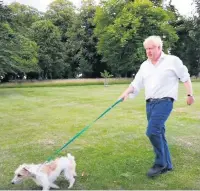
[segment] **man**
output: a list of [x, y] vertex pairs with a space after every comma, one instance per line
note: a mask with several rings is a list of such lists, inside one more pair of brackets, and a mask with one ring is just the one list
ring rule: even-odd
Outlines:
[[187, 104], [189, 105], [193, 104], [194, 100], [192, 86], [189, 74], [187, 68], [183, 64], [181, 60], [177, 57], [172, 55], [167, 55], [162, 52], [162, 46], [163, 44], [161, 38], [158, 36], [151, 36], [144, 40], [143, 44], [146, 51], [147, 60], [143, 62], [133, 81], [128, 88], [124, 91], [120, 97], [124, 100], [126, 100], [130, 93], [137, 94], [143, 87], [145, 88], [146, 110], [148, 124], [146, 133], [153, 147], [155, 154], [155, 160], [154, 165], [150, 169], [146, 176], [153, 177], [166, 172], [173, 170], [170, 154], [168, 146], [165, 135], [165, 123], [169, 116], [172, 110], [174, 100], [177, 100], [179, 80], [183, 82], [187, 92]]

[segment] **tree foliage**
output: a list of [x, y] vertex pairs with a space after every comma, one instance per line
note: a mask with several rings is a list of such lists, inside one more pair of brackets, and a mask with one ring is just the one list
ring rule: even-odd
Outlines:
[[41, 68], [43, 72], [42, 73], [42, 77], [46, 79], [48, 78], [52, 79], [53, 78], [57, 78], [60, 76], [62, 77], [65, 65], [63, 64], [64, 60], [64, 49], [63, 45], [61, 41], [61, 35], [58, 27], [57, 27], [49, 20], [42, 20], [34, 23], [31, 27], [32, 33], [31, 35], [33, 40], [37, 43], [39, 47], [39, 52], [38, 50], [39, 56], [39, 65]]
[[160, 35], [164, 41], [164, 51], [179, 56], [187, 66], [191, 75], [198, 75], [200, 72], [200, 21], [199, 17], [200, 13], [200, 4], [198, 0], [193, 0], [196, 7], [196, 13], [190, 17], [185, 17], [181, 16], [176, 7], [172, 5], [172, 1], [165, 1], [165, 6], [163, 6], [163, 0], [101, 0], [100, 4], [96, 5], [94, 0], [82, 0], [82, 5], [78, 10], [70, 0], [54, 0], [49, 6], [47, 11], [43, 13], [32, 7], [15, 2], [7, 6], [0, 3], [0, 76], [6, 77], [10, 75], [16, 76], [21, 74], [25, 74], [34, 78], [50, 79], [63, 78], [74, 78], [79, 75], [83, 77], [102, 77], [103, 71], [107, 71], [117, 77], [129, 77], [136, 73], [140, 65], [146, 58], [143, 46], [144, 39], [150, 35]]
[[180, 15], [176, 9], [172, 9], [176, 14], [176, 20], [173, 24], [174, 28], [175, 28], [179, 38], [174, 47], [172, 47], [171, 52], [171, 53], [176, 55], [180, 57], [188, 68], [191, 74], [196, 76], [199, 75], [200, 71], [200, 58], [199, 54], [200, 48], [200, 44], [198, 39], [200, 38], [200, 21], [199, 17], [200, 9], [200, 5], [199, 1], [195, 0], [194, 2], [196, 6], [196, 15], [193, 16], [195, 17], [190, 17], [186, 18]]
[[94, 5], [94, 1], [92, 0], [88, 0], [81, 3], [83, 3], [77, 18], [72, 27], [67, 33], [68, 40], [67, 41], [68, 45], [71, 44], [74, 48], [74, 55], [73, 64], [72, 70], [76, 73], [81, 73], [86, 77], [100, 77], [100, 72], [104, 70], [105, 68], [105, 63], [101, 62], [101, 57], [97, 52], [96, 45], [97, 47], [97, 38], [94, 34], [94, 30], [95, 26], [93, 22], [93, 19], [96, 11], [96, 7]]
[[14, 73], [12, 74], [21, 73], [26, 73], [32, 71], [39, 71], [39, 68], [37, 64], [38, 60], [37, 59], [37, 51], [38, 49], [37, 44], [11, 28], [12, 24], [14, 21], [14, 16], [12, 15], [12, 11], [6, 6], [1, 5], [1, 8], [3, 15], [1, 18], [0, 29], [0, 76], [4, 76], [8, 73]]
[[68, 0], [55, 0], [50, 4], [48, 9], [46, 13], [45, 14], [45, 18], [52, 21], [52, 23], [56, 26], [61, 30], [62, 40], [63, 42], [66, 41], [66, 37], [65, 34], [72, 25], [74, 22], [75, 17], [76, 19], [76, 15], [75, 11], [76, 9], [72, 2]]
[[20, 4], [20, 3], [15, 2], [11, 4], [10, 3], [9, 7], [11, 10], [13, 15], [14, 15], [12, 24], [12, 28], [17, 32], [21, 33], [25, 35], [29, 35], [26, 33], [30, 32], [28, 31], [32, 24], [37, 21], [40, 20], [43, 15], [41, 12], [40, 12], [35, 8], [25, 5]]
[[144, 1], [137, 0], [130, 2], [126, 3], [122, 1], [109, 0], [105, 2], [104, 6], [98, 8], [95, 17], [95, 25], [96, 23], [95, 33], [98, 37], [98, 51], [102, 54], [104, 59], [110, 67], [113, 74], [120, 76], [127, 76], [131, 71], [136, 71], [141, 63], [145, 58], [142, 43], [144, 39], [150, 35], [159, 35], [165, 38], [165, 49], [167, 50], [178, 38], [176, 32], [173, 28], [169, 23], [173, 18], [173, 13], [162, 9], [161, 7], [155, 7], [153, 3], [148, 0], [142, 0]]

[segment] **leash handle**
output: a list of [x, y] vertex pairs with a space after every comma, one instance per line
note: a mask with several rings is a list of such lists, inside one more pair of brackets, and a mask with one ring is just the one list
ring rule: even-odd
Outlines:
[[123, 101], [123, 98], [122, 98], [118, 100], [112, 105], [107, 109], [97, 118], [91, 123], [85, 127], [73, 137], [59, 149], [55, 152], [54, 153], [54, 154], [47, 159], [47, 162], [49, 162], [54, 159], [56, 155], [57, 155], [66, 147], [84, 132], [90, 127], [98, 120], [104, 116], [104, 115], [118, 104]]

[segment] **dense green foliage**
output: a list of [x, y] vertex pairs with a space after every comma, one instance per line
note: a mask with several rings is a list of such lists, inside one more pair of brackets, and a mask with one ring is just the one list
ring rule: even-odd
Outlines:
[[103, 7], [98, 7], [94, 20], [96, 25], [95, 32], [99, 38], [98, 47], [99, 52], [102, 54], [110, 67], [112, 73], [118, 76], [126, 76], [130, 73], [137, 70], [142, 61], [144, 61], [145, 57], [142, 44], [144, 39], [148, 36], [156, 34], [161, 36], [168, 40], [165, 41], [165, 49], [167, 50], [178, 38], [175, 29], [171, 25], [167, 24], [174, 19], [172, 13], [168, 11], [164, 10], [160, 7], [155, 5], [148, 0], [137, 0], [129, 2], [111, 0], [106, 2]]
[[[0, 76], [4, 76], [7, 74], [14, 73], [12, 74], [27, 73], [33, 71], [39, 72], [38, 59], [37, 60], [38, 53], [38, 47], [35, 41], [33, 41], [27, 37], [26, 37], [25, 33], [23, 34], [15, 28], [16, 24], [17, 26], [14, 14], [11, 9], [5, 6], [0, 5], [0, 20], [1, 18], [0, 27]], [[15, 5], [19, 6], [18, 4]]]
[[25, 76], [30, 79], [58, 79], [75, 78], [79, 76], [86, 78], [94, 78], [101, 77], [101, 73], [105, 70], [109, 72], [115, 77], [129, 77], [136, 73], [140, 65], [145, 59], [145, 55], [142, 43], [145, 38], [150, 35], [160, 35], [164, 41], [164, 50], [180, 57], [188, 67], [191, 74], [197, 76], [200, 72], [200, 44], [199, 40], [200, 34], [200, 21], [199, 17], [200, 9], [200, 5], [198, 1], [194, 0], [196, 7], [196, 12], [191, 18], [183, 17], [169, 1], [164, 7], [161, 0], [111, 0], [101, 1], [100, 5], [96, 5], [94, 0], [84, 0], [80, 9], [78, 9], [68, 0], [54, 0], [49, 6], [47, 11], [43, 13], [32, 7], [15, 2], [7, 6], [1, 3], [0, 6], [0, 76], [3, 81], [7, 81], [10, 79], [22, 78]]

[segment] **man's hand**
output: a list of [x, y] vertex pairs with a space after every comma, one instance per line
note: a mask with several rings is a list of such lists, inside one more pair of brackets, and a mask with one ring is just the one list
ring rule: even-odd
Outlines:
[[187, 103], [188, 105], [192, 105], [194, 102], [194, 96], [190, 95], [191, 96], [187, 96]]
[[121, 95], [119, 98], [120, 99], [124, 99], [121, 101], [124, 101], [128, 98], [130, 93], [134, 92], [134, 88], [131, 86], [129, 86]]
[[124, 94], [120, 96], [118, 100], [121, 99], [123, 100], [121, 101], [126, 101], [129, 95], [130, 94]]

